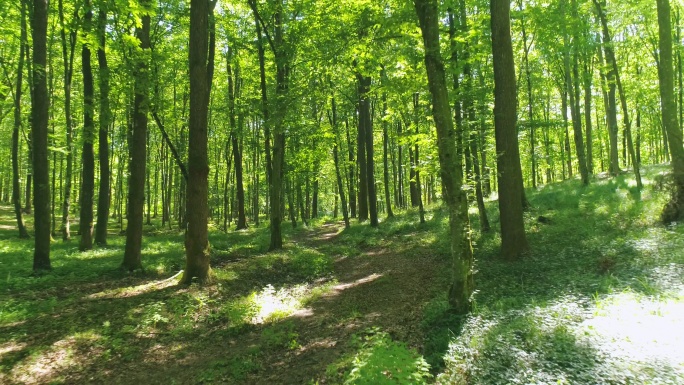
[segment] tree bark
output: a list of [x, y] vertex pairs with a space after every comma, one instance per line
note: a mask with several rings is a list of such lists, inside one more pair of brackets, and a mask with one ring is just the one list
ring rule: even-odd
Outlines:
[[358, 110], [359, 118], [357, 122], [357, 165], [359, 170], [358, 191], [358, 220], [363, 221], [368, 220], [369, 213], [368, 208], [368, 171], [366, 153], [366, 129], [365, 120], [362, 116], [362, 100], [363, 96], [362, 89], [361, 76], [359, 76], [358, 83], [358, 96], [359, 100], [358, 105]]
[[461, 188], [462, 174], [462, 161], [457, 152], [454, 137], [455, 133], [451, 114], [444, 67], [440, 53], [438, 8], [436, 0], [414, 0], [415, 7], [421, 28], [425, 50], [425, 61], [429, 87], [432, 96], [433, 114], [436, 127], [441, 178], [444, 186], [445, 200], [449, 214], [449, 235], [451, 242], [452, 274], [449, 295], [449, 305], [456, 314], [466, 314], [472, 309], [471, 296], [473, 289], [473, 259], [467, 211], [467, 200]]
[[[394, 216], [392, 206], [390, 187], [389, 156], [388, 158], [389, 146], [388, 124], [387, 119], [387, 97], [386, 93], [383, 93], [382, 98], [382, 117], [383, 139], [383, 177], [385, 201], [386, 209], [388, 218], [392, 218]], [[383, 74], [383, 80], [384, 78], [384, 72]]]
[[369, 94], [371, 85], [371, 78], [368, 76], [357, 74], [359, 85], [359, 122], [360, 134], [364, 148], [361, 149], [365, 156], [365, 172], [367, 199], [367, 208], [371, 227], [378, 227], [377, 197], [377, 191], [375, 186], [374, 165], [373, 132], [373, 127], [371, 115]]
[[14, 209], [20, 238], [25, 239], [30, 238], [23, 217], [21, 203], [20, 177], [19, 166], [19, 149], [20, 145], [19, 136], [21, 125], [21, 103], [23, 76], [24, 52], [25, 47], [24, 43], [27, 39], [26, 10], [26, 1], [21, 0], [21, 11], [20, 54], [18, 60], [16, 90], [14, 96], [14, 124], [12, 134], [12, 148], [11, 152], [12, 172], [12, 191], [11, 198]]
[[192, 0], [190, 12], [189, 71], [190, 77], [190, 114], [189, 118], [188, 175], [186, 198], [186, 207], [193, 209], [187, 211], [187, 230], [185, 238], [186, 260], [186, 268], [182, 279], [182, 283], [189, 284], [195, 277], [201, 282], [205, 282], [209, 279], [210, 269], [209, 261], [210, 249], [208, 238], [208, 179], [209, 169], [207, 147], [208, 108], [211, 79], [209, 70], [211, 63], [207, 66], [209, 45], [208, 37], [209, 29], [209, 14], [213, 11], [206, 0]]
[[66, 168], [64, 178], [64, 184], [62, 208], [62, 237], [65, 241], [70, 240], [70, 218], [73, 162], [73, 128], [71, 108], [71, 89], [73, 69], [74, 51], [76, 40], [76, 31], [72, 29], [69, 33], [69, 43], [67, 47], [67, 36], [63, 8], [63, 1], [59, 0], [58, 5], [58, 11], [60, 22], [62, 26], [60, 31], [64, 69], [64, 111], [66, 122], [65, 126], [66, 136]]
[[338, 145], [340, 141], [339, 136], [340, 138], [337, 117], [337, 108], [335, 99], [333, 96], [331, 103], [331, 112], [329, 116], [330, 123], [332, 127], [335, 141], [333, 149], [334, 160], [338, 190], [342, 207], [342, 212], [346, 229], [350, 228], [349, 214], [347, 208], [347, 203], [345, 195], [345, 190], [342, 177], [342, 173], [339, 160], [339, 156]]
[[516, 123], [516, 82], [513, 53], [510, 30], [510, 2], [506, 0], [491, 0], [491, 18], [494, 77], [495, 82], [494, 95], [494, 116], [498, 170], [499, 204], [501, 220], [502, 253], [503, 259], [514, 260], [519, 258], [530, 249], [526, 237], [523, 218], [522, 195], [522, 179]]
[[[598, 17], [602, 27], [603, 41], [602, 43], [605, 54], [605, 60], [608, 65], [608, 70], [605, 74], [605, 81], [608, 87], [608, 102], [606, 106], [607, 122], [610, 144], [610, 156], [609, 171], [612, 176], [619, 174], [620, 170], [618, 152], [618, 132], [617, 113], [616, 90], [616, 73], [608, 56], [609, 56], [613, 49], [607, 24], [603, 10], [605, 6], [605, 0], [593, 0], [595, 6], [597, 10]], [[599, 58], [602, 66], [603, 64], [603, 57], [601, 54]]]
[[[565, 84], [569, 98], [574, 138], [576, 155], [581, 178], [583, 184], [588, 185], [589, 181], [584, 148], [584, 140], [582, 130], [581, 116], [578, 97], [579, 91], [577, 47], [570, 47], [570, 37], [567, 28], [568, 18], [565, 9], [566, 1], [562, 0], [561, 5], [564, 20], [562, 28], [563, 32], [564, 52], [563, 51], [564, 62]], [[571, 10], [573, 19], [577, 19], [576, 10], [576, 1], [573, 0], [573, 9]], [[568, 153], [568, 159], [570, 159], [569, 146], [565, 146]], [[577, 44], [578, 39], [575, 33], [574, 40], [574, 44]], [[569, 162], [568, 166], [571, 171], [571, 163]], [[570, 171], [569, 175], [573, 174]]]
[[[521, 29], [523, 40], [523, 56], [525, 69], [528, 103], [528, 122], [530, 133], [530, 148], [531, 170], [532, 187], [536, 189], [537, 185], [537, 174], [536, 149], [535, 126], [533, 108], [533, 98], [531, 72], [529, 64], [529, 53], [531, 46], [528, 42], [527, 32], [525, 28], [525, 22], [524, 18], [521, 18]], [[523, 11], [522, 0], [519, 4], [519, 9], [522, 14]]]
[[631, 132], [631, 122], [629, 118], [629, 112], [627, 104], [626, 97], [619, 73], [614, 51], [605, 13], [605, 6], [599, 3], [599, 0], [593, 0], [601, 21], [604, 38], [604, 48], [606, 55], [606, 59], [610, 67], [610, 70], [613, 74], [613, 78], [617, 86], [619, 92], [626, 139], [626, 143], [632, 164], [638, 189], [643, 188], [639, 167], [636, 161], [636, 157], [633, 144]]
[[49, 100], [46, 75], [47, 63], [47, 42], [48, 0], [33, 0], [32, 30], [33, 44], [33, 69], [32, 128], [32, 139], [33, 143], [34, 213], [35, 245], [33, 263], [33, 272], [38, 272], [51, 269], [50, 256], [50, 197], [48, 147], [48, 122]]
[[[237, 125], [235, 106], [235, 100], [239, 97], [240, 89], [240, 85], [242, 81], [240, 74], [239, 67], [236, 67], [234, 75], [232, 67], [232, 52], [230, 49], [227, 57], [228, 87], [229, 106], [231, 129], [231, 141], [235, 167], [236, 189], [237, 208], [238, 214], [236, 230], [247, 229], [245, 210], [245, 197], [243, 179], [242, 154], [239, 147], [238, 134], [242, 132], [242, 124]], [[242, 117], [240, 119], [240, 123], [242, 123]]]
[[110, 88], [109, 79], [109, 69], [105, 50], [107, 15], [107, 10], [101, 2], [101, 8], [98, 14], [98, 30], [99, 46], [97, 52], [99, 71], [99, 88], [100, 92], [99, 117], [99, 155], [100, 181], [98, 194], [97, 217], [97, 223], [95, 231], [95, 244], [102, 246], [107, 244], [107, 230], [111, 196], [110, 187], [110, 177], [108, 131], [111, 121], [111, 115], [109, 97]]
[[662, 121], [668, 136], [673, 169], [674, 185], [670, 201], [665, 206], [661, 215], [661, 219], [665, 224], [684, 218], [684, 150], [682, 142], [682, 133], [678, 126], [677, 117], [677, 110], [674, 93], [672, 41], [669, 0], [657, 0], [657, 7], [659, 27], [659, 46], [660, 58], [658, 68], [662, 114]]
[[[82, 67], [84, 108], [83, 115], [84, 122], [83, 129], [83, 145], [81, 154], [82, 170], [82, 182], [80, 186], [80, 206], [79, 227], [80, 235], [79, 250], [84, 251], [91, 250], [93, 246], [92, 232], [93, 228], [93, 205], [95, 177], [94, 144], [94, 85], [91, 61], [91, 51], [87, 44], [83, 44], [82, 51]], [[93, 13], [90, 0], [84, 0], [85, 11], [86, 13], [83, 28], [84, 35], [90, 34]]]
[[129, 271], [142, 269], [141, 255], [146, 171], [146, 146], [149, 102], [148, 91], [148, 65], [146, 56], [150, 47], [150, 15], [146, 14], [142, 16], [142, 25], [136, 28], [135, 36], [140, 42], [141, 51], [136, 58], [136, 68], [134, 90], [133, 125], [132, 130], [129, 134], [129, 150], [130, 154], [127, 208], [126, 212], [127, 220], [125, 253], [122, 268]]

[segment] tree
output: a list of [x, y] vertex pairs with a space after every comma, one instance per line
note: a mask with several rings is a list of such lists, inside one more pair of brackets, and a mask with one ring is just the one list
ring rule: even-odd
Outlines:
[[502, 255], [505, 259], [513, 260], [521, 257], [529, 248], [525, 233], [523, 217], [522, 196], [522, 177], [516, 125], [517, 118], [516, 109], [516, 82], [513, 52], [510, 31], [510, 2], [506, 0], [491, 0], [491, 8], [492, 49], [495, 87], [494, 85], [494, 116], [497, 158], [499, 197], [499, 207], [501, 219]]
[[[72, 187], [73, 159], [73, 122], [71, 107], [71, 90], [75, 47], [77, 31], [73, 25], [69, 31], [67, 42], [67, 25], [64, 16], [63, 0], [58, 0], [58, 13], [61, 26], [60, 32], [64, 73], [63, 85], [64, 89], [64, 108], [66, 135], [66, 168], [64, 178], [62, 210], [62, 238], [66, 241], [71, 239], [70, 226], [71, 197]], [[74, 12], [74, 19], [77, 19], [77, 9]], [[72, 20], [73, 24], [77, 20]]]
[[97, 210], [97, 221], [95, 233], [95, 243], [101, 246], [107, 244], [107, 233], [110, 204], [110, 177], [109, 154], [108, 130], [111, 120], [111, 114], [109, 97], [110, 89], [110, 75], [105, 48], [106, 38], [107, 16], [107, 10], [105, 7], [105, 1], [101, 1], [98, 16], [98, 22], [97, 29], [99, 44], [97, 52], [99, 71], [99, 124], [98, 150], [100, 174]]
[[[242, 152], [239, 146], [239, 140], [238, 135], [242, 128], [241, 124], [238, 126], [236, 119], [235, 103], [241, 91], [241, 86], [242, 80], [240, 76], [239, 66], [236, 66], [234, 75], [231, 64], [232, 58], [232, 50], [229, 48], [227, 58], [228, 92], [230, 116], [232, 152], [234, 156], [236, 193], [237, 197], [238, 215], [236, 230], [241, 230], [247, 228], [245, 212], [245, 197], [243, 181]], [[242, 117], [238, 120], [242, 123]]]
[[147, 132], [149, 102], [148, 91], [149, 79], [147, 57], [150, 47], [150, 17], [148, 9], [150, 5], [149, 0], [146, 0], [142, 5], [145, 10], [141, 18], [143, 23], [136, 29], [135, 35], [140, 44], [134, 55], [135, 59], [135, 73], [133, 119], [132, 131], [129, 135], [129, 150], [130, 154], [128, 192], [126, 240], [124, 259], [122, 267], [130, 272], [142, 268], [141, 255], [146, 172]]
[[660, 53], [658, 71], [662, 113], [662, 122], [668, 135], [670, 151], [672, 158], [672, 164], [674, 183], [671, 198], [665, 206], [661, 215], [662, 222], [669, 223], [684, 217], [684, 150], [682, 142], [682, 134], [677, 121], [677, 109], [673, 90], [674, 86], [672, 44], [672, 35], [669, 0], [657, 0], [657, 5], [659, 32], [659, 49]]
[[[92, 249], [93, 200], [94, 194], [94, 174], [95, 170], [94, 157], [94, 85], [91, 61], [91, 52], [87, 43], [82, 46], [82, 60], [83, 90], [84, 103], [83, 146], [81, 154], [82, 170], [82, 179], [80, 195], [80, 217], [79, 226], [81, 236], [79, 246], [80, 252]], [[84, 0], [84, 6], [86, 11], [83, 31], [86, 36], [90, 31], [93, 13], [90, 0]]]
[[467, 208], [467, 200], [461, 188], [462, 174], [462, 161], [456, 149], [453, 125], [446, 82], [445, 70], [440, 51], [439, 34], [439, 20], [437, 0], [413, 0], [421, 29], [425, 51], [425, 63], [429, 87], [432, 98], [432, 110], [436, 128], [441, 178], [445, 194], [444, 198], [449, 214], [449, 235], [451, 243], [452, 273], [451, 286], [449, 290], [449, 304], [456, 314], [466, 314], [472, 309], [471, 296], [473, 289], [473, 259]]
[[208, 180], [209, 168], [207, 150], [207, 122], [211, 77], [207, 62], [214, 58], [208, 58], [209, 44], [209, 14], [213, 9], [206, 0], [191, 0], [189, 55], [190, 95], [188, 166], [187, 201], [186, 207], [193, 208], [187, 212], [188, 226], [185, 238], [186, 258], [186, 267], [182, 282], [188, 284], [196, 277], [200, 282], [208, 281], [210, 272], [209, 260], [210, 248], [208, 238]]
[[25, 239], [30, 237], [26, 228], [22, 213], [19, 166], [18, 151], [19, 153], [19, 136], [21, 125], [21, 103], [23, 76], [24, 52], [25, 45], [24, 43], [27, 39], [26, 12], [26, 0], [21, 0], [21, 21], [20, 44], [20, 52], [18, 60], [16, 90], [14, 94], [14, 124], [12, 134], [12, 148], [11, 152], [12, 164], [12, 201], [19, 232], [19, 237]]
[[33, 156], [34, 199], [34, 208], [35, 246], [33, 264], [33, 270], [37, 272], [51, 269], [50, 256], [50, 203], [48, 145], [48, 123], [49, 101], [46, 72], [47, 64], [47, 36], [48, 14], [48, 0], [33, 0], [32, 32], [33, 42], [33, 69], [32, 128]]
[[[642, 182], [639, 167], [634, 150], [631, 133], [631, 122], [629, 118], [629, 109], [627, 105], [626, 97], [619, 71], [606, 16], [605, 11], [605, 4], [597, 0], [593, 0], [596, 7], [600, 22], [601, 22], [604, 39], [604, 48], [606, 61], [610, 68], [609, 73], [610, 77], [612, 73], [612, 81], [614, 81], [619, 93], [622, 110], [623, 121], [625, 126], [624, 130], [626, 139], [626, 144], [632, 163], [638, 188], [642, 188]], [[611, 81], [612, 97], [614, 100], [614, 86]], [[614, 109], [612, 105], [610, 109]]]

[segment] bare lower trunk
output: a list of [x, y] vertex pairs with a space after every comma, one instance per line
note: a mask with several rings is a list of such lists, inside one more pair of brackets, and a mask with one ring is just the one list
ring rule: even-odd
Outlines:
[[37, 272], [51, 269], [50, 256], [50, 198], [48, 148], [48, 121], [49, 99], [46, 76], [47, 58], [46, 60], [47, 48], [48, 5], [48, 0], [33, 0], [32, 28], [33, 44], [33, 86], [32, 111], [32, 140], [34, 149], [33, 158], [34, 186], [34, 219], [35, 237], [33, 265], [33, 270]]

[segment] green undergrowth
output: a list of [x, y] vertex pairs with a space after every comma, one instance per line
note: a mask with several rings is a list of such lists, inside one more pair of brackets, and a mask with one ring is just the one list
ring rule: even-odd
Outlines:
[[[588, 187], [575, 180], [543, 186], [526, 193], [532, 207], [524, 216], [531, 252], [518, 262], [503, 262], [498, 255], [500, 237], [496, 230], [481, 234], [476, 209], [470, 209], [476, 273], [473, 314], [463, 317], [449, 313], [446, 295], [449, 279], [449, 244], [446, 213], [438, 206], [428, 206], [424, 225], [418, 222], [418, 211], [399, 212], [394, 218], [382, 218], [378, 229], [353, 221], [351, 229], [344, 229], [338, 218], [321, 218], [293, 229], [289, 223], [283, 223], [285, 250], [268, 254], [269, 235], [267, 225], [225, 233], [211, 227], [213, 281], [205, 285], [177, 285], [184, 262], [182, 235], [155, 222], [145, 228], [142, 272], [129, 273], [118, 269], [123, 257], [124, 236], [111, 235], [108, 246], [82, 253], [77, 251], [78, 241], [52, 243], [53, 271], [36, 277], [31, 270], [32, 241], [16, 239], [8, 206], [0, 209], [0, 383], [75, 383], [74, 373], [97, 373], [98, 383], [112, 383], [110, 364], [134, 366], [151, 356], [165, 365], [166, 376], [188, 379], [190, 369], [194, 383], [210, 384], [251, 382], [282, 358], [309, 354], [302, 327], [294, 315], [336, 291], [335, 261], [348, 259], [362, 267], [364, 259], [381, 252], [409, 259], [419, 253], [430, 256], [424, 260], [445, 267], [430, 282], [442, 288], [428, 304], [415, 304], [423, 321], [413, 326], [422, 332], [422, 342], [409, 344], [393, 333], [366, 324], [348, 341], [338, 340], [342, 355], [325, 362], [326, 373], [313, 373], [310, 378], [341, 384], [423, 383], [462, 384], [642, 384], [684, 384], [684, 333], [684, 227], [676, 224], [665, 226], [658, 223], [659, 212], [668, 198], [658, 179], [665, 166], [644, 169], [644, 189], [638, 190], [629, 174], [613, 178], [594, 178]], [[333, 304], [342, 310], [341, 325], [359, 325], [369, 305], [349, 298]], [[491, 228], [499, 229], [497, 201], [486, 201]], [[388, 274], [372, 282], [390, 290], [400, 282]], [[197, 361], [195, 356], [207, 350], [218, 352], [209, 360]], [[180, 362], [187, 366], [174, 369], [171, 363]], [[238, 337], [242, 343], [230, 345]]]
[[351, 346], [354, 351], [344, 356], [338, 361], [327, 368], [328, 379], [336, 383], [361, 385], [400, 384], [404, 385], [417, 384], [427, 384], [432, 377], [429, 370], [430, 366], [423, 357], [403, 344], [392, 339], [389, 334], [377, 328], [371, 328], [361, 334], [352, 336]]
[[[666, 167], [652, 167], [644, 171], [644, 189], [638, 191], [630, 174], [613, 178], [595, 178], [588, 187], [575, 180], [540, 187], [537, 191], [526, 192], [532, 208], [525, 214], [527, 233], [532, 251], [519, 262], [504, 262], [498, 256], [499, 234], [484, 234], [475, 238], [476, 274], [475, 310], [469, 317], [461, 318], [449, 314], [444, 296], [435, 298], [426, 308], [423, 327], [426, 332], [425, 356], [439, 375], [436, 382], [448, 384], [578, 384], [593, 383], [616, 384], [672, 384], [684, 382], [684, 358], [675, 346], [684, 344], [684, 335], [676, 325], [684, 320], [684, 228], [675, 224], [665, 226], [659, 223], [659, 214], [669, 195], [654, 182]], [[498, 227], [498, 218], [493, 214], [490, 219], [494, 228]]]

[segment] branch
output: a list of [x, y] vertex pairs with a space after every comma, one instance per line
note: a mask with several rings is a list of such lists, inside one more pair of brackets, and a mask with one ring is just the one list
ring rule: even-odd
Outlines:
[[259, 23], [260, 24], [262, 25], [263, 31], [271, 48], [274, 53], [276, 52], [276, 48], [274, 42], [269, 33], [266, 25], [257, 9], [256, 1], [254, 0], [248, 0], [249, 5], [253, 12], [254, 12], [255, 16]]
[[161, 132], [164, 139], [169, 147], [176, 162], [184, 178], [187, 182], [188, 178], [188, 174], [187, 170], [178, 153], [175, 147], [171, 141], [156, 111], [155, 110], [152, 114], [157, 125]]

